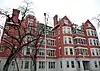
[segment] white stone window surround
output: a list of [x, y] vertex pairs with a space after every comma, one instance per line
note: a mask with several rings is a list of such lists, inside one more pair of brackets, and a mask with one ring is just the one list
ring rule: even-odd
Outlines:
[[98, 65], [97, 61], [94, 61], [94, 67], [97, 68], [98, 66]]
[[[52, 41], [50, 41], [50, 44], [53, 44], [52, 46], [55, 46], [55, 39], [52, 39], [52, 38], [47, 38], [47, 40], [52, 40]], [[49, 45], [49, 44], [48, 45]]]
[[[72, 39], [84, 39], [86, 44], [86, 38], [82, 37], [76, 37]], [[76, 43], [79, 44], [81, 43]], [[84, 45], [83, 43], [82, 45]]]
[[[26, 60], [22, 60], [21, 65], [21, 69], [26, 69], [24, 70], [28, 69], [31, 69], [32, 63], [32, 61], [27, 59]], [[27, 66], [28, 66], [28, 68], [24, 68]], [[29, 65], [24, 65], [27, 64]], [[26, 63], [27, 62], [29, 63]]]
[[[56, 49], [48, 48], [47, 51], [47, 55], [50, 56], [56, 56]], [[53, 53], [53, 51], [54, 51], [54, 52]]]
[[49, 61], [48, 64], [48, 68], [50, 69], [54, 69], [56, 66], [55, 67], [56, 63], [57, 62]]
[[66, 19], [62, 20], [64, 21], [64, 24], [68, 24], [70, 22]]
[[32, 52], [32, 48], [34, 48], [29, 46], [28, 47], [24, 47], [22, 50], [22, 54], [24, 55], [28, 55], [27, 52], [27, 48], [29, 48], [30, 53], [29, 56]]
[[75, 61], [73, 60], [66, 60], [66, 67], [69, 68], [75, 68]]
[[92, 27], [93, 26], [89, 23], [87, 23], [88, 25], [88, 27]]
[[91, 55], [94, 56], [100, 56], [100, 48], [91, 48]]
[[38, 56], [44, 56], [45, 54], [45, 48], [40, 48], [39, 46], [39, 52]]
[[62, 27], [63, 31], [63, 34], [72, 34], [72, 32], [71, 27], [65, 26]]
[[90, 38], [88, 39], [90, 47], [91, 45], [98, 46], [99, 46], [99, 40], [94, 38]]
[[97, 36], [97, 31], [92, 29], [86, 29], [87, 35], [90, 36]]
[[[79, 49], [79, 55], [83, 55], [81, 54], [80, 53], [80, 49], [84, 49], [85, 50], [86, 49], [88, 53], [88, 48], [84, 47], [78, 47], [74, 49]], [[86, 52], [85, 51], [85, 53], [86, 53]], [[84, 56], [84, 53], [83, 54]], [[86, 54], [86, 56], [87, 56], [87, 55]]]
[[[66, 44], [73, 44], [73, 38], [70, 36], [64, 36], [63, 39], [63, 43]], [[68, 41], [70, 41], [69, 38], [71, 38], [71, 43]]]
[[[74, 47], [70, 47], [69, 45], [69, 47], [67, 46], [65, 47], [64, 48], [64, 55], [70, 55], [75, 55], [74, 51]], [[73, 53], [74, 54], [70, 54], [70, 49], [72, 49]], [[66, 48], [67, 50], [67, 54], [66, 53]]]
[[45, 67], [45, 61], [38, 61], [39, 65], [38, 63], [39, 66], [37, 67], [40, 69], [44, 69]]

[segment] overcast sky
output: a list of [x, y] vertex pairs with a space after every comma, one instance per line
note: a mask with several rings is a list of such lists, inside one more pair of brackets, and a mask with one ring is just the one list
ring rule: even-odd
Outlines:
[[[91, 19], [99, 14], [100, 14], [100, 0], [32, 0], [33, 4], [33, 8], [35, 13], [35, 15], [38, 21], [44, 23], [44, 14], [45, 12], [48, 13], [50, 18], [49, 19], [49, 25], [53, 26], [53, 21], [52, 19], [55, 14], [58, 14], [59, 18], [61, 18], [65, 16], [65, 15], [74, 23], [80, 25], [88, 19], [92, 20]], [[0, 8], [18, 8], [19, 5], [21, 5], [23, 0], [0, 0]], [[0, 21], [0, 24], [2, 24], [2, 21]], [[95, 22], [94, 25], [96, 25]]]
[[[61, 18], [66, 15], [72, 22], [77, 24], [81, 25], [81, 23], [87, 21], [85, 20], [90, 19], [90, 21], [92, 17], [97, 16], [98, 13], [99, 15], [100, 11], [100, 0], [32, 0], [33, 2], [33, 6], [36, 18], [37, 18], [37, 20], [43, 23], [44, 21], [44, 15], [43, 17], [44, 12], [47, 12], [48, 13], [50, 17], [49, 21], [52, 21], [52, 17], [56, 14], [58, 14], [59, 18]], [[0, 0], [0, 8], [17, 8], [20, 4], [21, 6], [21, 4], [23, 0]]]

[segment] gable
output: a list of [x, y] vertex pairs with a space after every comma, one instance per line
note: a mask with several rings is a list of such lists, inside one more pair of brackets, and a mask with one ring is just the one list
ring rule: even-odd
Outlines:
[[65, 16], [62, 18], [64, 24], [71, 24], [71, 21], [67, 18], [69, 17]]
[[88, 20], [83, 24], [87, 27], [90, 27], [95, 28], [92, 23]]

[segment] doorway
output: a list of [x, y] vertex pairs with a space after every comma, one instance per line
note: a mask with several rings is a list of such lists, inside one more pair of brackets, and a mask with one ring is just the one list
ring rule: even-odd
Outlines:
[[83, 61], [83, 63], [84, 71], [89, 71], [90, 67], [89, 65], [89, 61]]

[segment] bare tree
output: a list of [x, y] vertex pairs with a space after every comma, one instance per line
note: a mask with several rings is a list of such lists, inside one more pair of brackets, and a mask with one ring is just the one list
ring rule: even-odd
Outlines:
[[[3, 35], [1, 42], [2, 41], [1, 43], [2, 47], [3, 47], [7, 50], [9, 51], [8, 56], [3, 68], [3, 71], [8, 71], [8, 69], [12, 61], [12, 60], [16, 60], [15, 61], [17, 68], [18, 71], [19, 71], [18, 63], [17, 62], [16, 58], [17, 58], [20, 51], [22, 51], [23, 48], [29, 46], [29, 45], [33, 47], [34, 55], [33, 52], [30, 54], [32, 55], [30, 55], [33, 61], [33, 63], [35, 67], [34, 66], [34, 71], [36, 71], [36, 63], [37, 55], [39, 47], [43, 40], [43, 38], [40, 42], [39, 39], [40, 41], [40, 37], [44, 36], [42, 35], [44, 32], [44, 28], [46, 27], [39, 25], [37, 25], [37, 27], [33, 33], [33, 30], [30, 30], [29, 32], [28, 24], [26, 24], [25, 18], [27, 14], [27, 13], [32, 12], [30, 13], [35, 13], [29, 10], [31, 10], [30, 5], [31, 2], [27, 2], [27, 0], [26, 0], [24, 5], [19, 8], [21, 12], [21, 20], [18, 19], [16, 20], [13, 19], [13, 15], [14, 16], [17, 14], [12, 14], [12, 17], [9, 16], [9, 14], [6, 14], [9, 12], [4, 12], [0, 11], [0, 14], [4, 15], [8, 18], [7, 19], [5, 23], [5, 28], [4, 26], [3, 30], [4, 28]], [[18, 10], [14, 9], [18, 12], [20, 11]], [[40, 43], [39, 45], [37, 44]]]
[[91, 18], [94, 20], [96, 20], [97, 24], [97, 28], [100, 28], [100, 14], [96, 15], [98, 16]]

